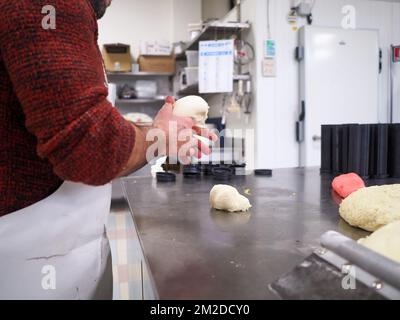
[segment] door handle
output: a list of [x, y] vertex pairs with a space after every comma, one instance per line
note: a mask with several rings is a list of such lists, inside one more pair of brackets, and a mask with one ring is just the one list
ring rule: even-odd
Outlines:
[[296, 123], [296, 138], [297, 142], [302, 143], [304, 140], [304, 125], [306, 112], [305, 107], [305, 102], [303, 99], [301, 102], [301, 112], [299, 116], [298, 120]]
[[313, 135], [312, 138], [313, 141], [321, 141], [322, 137], [317, 135]]

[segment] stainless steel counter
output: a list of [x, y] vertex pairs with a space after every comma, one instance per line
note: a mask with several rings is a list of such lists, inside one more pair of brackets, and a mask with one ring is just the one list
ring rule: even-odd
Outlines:
[[[143, 250], [158, 294], [161, 299], [274, 299], [278, 297], [267, 287], [282, 274], [289, 271], [311, 253], [316, 246], [321, 235], [328, 230], [336, 230], [355, 240], [368, 234], [364, 231], [351, 227], [339, 217], [337, 204], [332, 196], [330, 188], [331, 176], [320, 176], [318, 168], [312, 169], [291, 169], [275, 170], [272, 178], [248, 176], [237, 177], [228, 183], [238, 188], [242, 195], [246, 189], [250, 193], [249, 197], [253, 206], [249, 214], [227, 214], [211, 209], [208, 200], [210, 191], [213, 185], [218, 183], [212, 178], [190, 179], [179, 176], [176, 183], [159, 184], [153, 178], [131, 177], [123, 180], [123, 185], [137, 228]], [[396, 183], [395, 180], [369, 181], [370, 184]]]

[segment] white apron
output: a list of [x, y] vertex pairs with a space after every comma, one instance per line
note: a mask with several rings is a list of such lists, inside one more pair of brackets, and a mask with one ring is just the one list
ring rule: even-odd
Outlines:
[[99, 187], [93, 187], [65, 181], [56, 192], [45, 199], [31, 206], [0, 218], [0, 299], [94, 299], [98, 294], [98, 287], [101, 282], [110, 252], [105, 229], [108, 214], [110, 210], [111, 194], [111, 184]]

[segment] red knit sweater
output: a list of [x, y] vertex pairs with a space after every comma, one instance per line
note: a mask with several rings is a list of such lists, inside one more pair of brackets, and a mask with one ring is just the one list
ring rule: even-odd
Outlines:
[[89, 0], [55, 0], [49, 1], [56, 8], [56, 30], [42, 28], [42, 7], [50, 3], [46, 0], [0, 0], [0, 202], [0, 216], [7, 214], [30, 205], [50, 195], [66, 180], [93, 185], [106, 184], [116, 177], [128, 160], [134, 145], [135, 130], [106, 99], [108, 92], [105, 83], [102, 59], [97, 43], [97, 20]]

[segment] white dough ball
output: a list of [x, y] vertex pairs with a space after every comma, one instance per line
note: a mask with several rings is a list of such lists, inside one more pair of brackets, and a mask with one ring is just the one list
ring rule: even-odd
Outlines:
[[394, 221], [400, 220], [400, 184], [395, 185], [373, 186], [374, 187], [363, 188], [353, 193], [342, 202], [339, 210], [341, 217], [351, 225], [369, 231], [374, 231]]
[[204, 126], [205, 122], [208, 117], [209, 106], [207, 102], [201, 97], [192, 95], [193, 96], [187, 96], [183, 98], [176, 101], [174, 105], [174, 112], [173, 110], [174, 115], [182, 117], [189, 117], [193, 118], [197, 125]]
[[377, 230], [373, 234], [368, 237], [359, 240], [359, 243], [380, 254], [400, 263], [400, 221], [396, 221], [385, 226]]
[[210, 195], [210, 203], [212, 207], [218, 210], [226, 211], [231, 212], [243, 212], [248, 211], [251, 207], [249, 200], [238, 192], [236, 188], [228, 185], [217, 185], [212, 188]]

